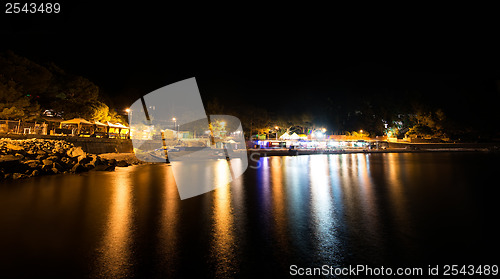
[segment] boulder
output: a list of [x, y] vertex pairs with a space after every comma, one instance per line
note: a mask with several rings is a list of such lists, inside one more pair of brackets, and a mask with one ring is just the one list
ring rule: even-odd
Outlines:
[[16, 173], [12, 174], [12, 179], [14, 179], [14, 180], [26, 177], [24, 174], [19, 173]]
[[113, 165], [110, 165], [106, 166], [105, 170], [108, 171], [114, 171], [115, 170], [115, 166]]
[[38, 155], [43, 155], [43, 156], [47, 155], [47, 152], [46, 152], [42, 150], [39, 150], [35, 153]]
[[66, 152], [67, 156], [73, 158], [81, 156], [86, 154], [81, 147], [72, 147]]
[[0, 155], [0, 168], [2, 168], [7, 172], [12, 172], [19, 168], [21, 166], [21, 162], [20, 159], [12, 155]]
[[87, 168], [84, 166], [78, 163], [76, 164], [72, 167], [71, 172], [78, 173], [84, 172], [87, 171]]
[[48, 165], [43, 165], [41, 169], [43, 172], [48, 173], [50, 173], [48, 174], [52, 173], [52, 164]]
[[48, 159], [43, 159], [45, 160], [42, 160], [43, 165], [53, 165], [54, 162], [53, 161]]
[[54, 162], [59, 160], [59, 157], [57, 156], [52, 155], [52, 156], [47, 157], [46, 159], [54, 161]]
[[84, 155], [80, 155], [78, 158], [78, 163], [82, 165], [84, 165], [90, 163], [92, 161], [92, 157], [88, 156], [85, 153]]
[[111, 165], [98, 165], [92, 170], [97, 171], [113, 171], [115, 170], [115, 166]]
[[58, 171], [56, 173], [62, 172], [64, 171], [64, 167], [60, 164], [56, 162], [54, 162], [52, 166], [53, 167], [52, 169], [54, 172], [54, 169]]
[[117, 162], [116, 166], [119, 167], [128, 167], [130, 165], [127, 161], [123, 160], [121, 160]]
[[37, 168], [41, 165], [40, 161], [36, 160], [29, 160], [22, 162], [30, 168], [33, 169]]
[[95, 166], [92, 170], [95, 171], [106, 171], [106, 168], [109, 166], [105, 165], [99, 165]]

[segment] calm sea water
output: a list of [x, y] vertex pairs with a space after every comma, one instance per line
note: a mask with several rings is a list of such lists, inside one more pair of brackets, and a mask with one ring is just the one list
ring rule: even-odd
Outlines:
[[290, 265], [305, 267], [319, 267], [325, 264], [337, 267], [359, 264], [375, 266], [422, 267], [439, 263], [456, 264], [498, 264], [493, 247], [498, 244], [497, 236], [492, 231], [498, 223], [496, 202], [489, 193], [497, 186], [500, 155], [484, 153], [418, 153], [388, 154], [352, 154], [262, 158], [251, 165], [244, 175], [226, 187], [186, 200], [180, 200], [170, 167], [165, 165], [144, 165], [120, 168], [113, 172], [91, 172], [79, 175], [56, 175], [2, 183], [0, 187], [0, 277], [18, 277], [177, 278], [196, 277], [222, 278], [239, 277], [289, 277]]

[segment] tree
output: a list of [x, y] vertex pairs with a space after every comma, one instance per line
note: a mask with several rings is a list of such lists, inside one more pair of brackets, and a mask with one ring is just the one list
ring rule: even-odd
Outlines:
[[8, 81], [6, 82], [4, 77], [0, 74], [0, 119], [13, 120], [20, 120], [29, 121], [35, 119], [39, 114], [39, 108], [38, 104], [34, 103], [31, 98], [30, 94], [24, 94], [16, 83], [12, 81]]
[[444, 113], [441, 109], [438, 109], [434, 112], [427, 112], [420, 110], [412, 115], [412, 120], [414, 124], [409, 130], [406, 134], [409, 136], [430, 137], [444, 137], [446, 133], [444, 129], [445, 121], [446, 117]]

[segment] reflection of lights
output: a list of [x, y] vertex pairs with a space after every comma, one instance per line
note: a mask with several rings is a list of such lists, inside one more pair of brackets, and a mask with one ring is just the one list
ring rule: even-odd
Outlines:
[[[215, 190], [213, 202], [214, 204], [213, 209], [214, 225], [212, 251], [217, 262], [216, 271], [216, 277], [222, 277], [224, 274], [233, 273], [235, 268], [234, 253], [234, 224], [231, 202], [231, 197], [230, 184], [222, 185]], [[216, 179], [225, 179], [229, 173], [227, 166], [227, 162], [224, 160], [220, 160], [216, 168], [217, 170]]]
[[101, 259], [104, 273], [114, 278], [123, 277], [129, 273], [128, 266], [130, 266], [130, 252], [129, 248], [131, 240], [131, 218], [132, 212], [131, 195], [131, 183], [129, 179], [129, 173], [118, 174], [112, 184], [113, 194], [109, 209], [109, 215], [102, 247], [103, 255]]
[[160, 230], [158, 234], [160, 240], [159, 244], [161, 248], [160, 249], [164, 258], [166, 277], [173, 277], [173, 268], [177, 258], [178, 233], [177, 233], [179, 218], [179, 196], [172, 170], [173, 169], [169, 167], [162, 170], [165, 170], [163, 183], [164, 187], [163, 198], [165, 202], [161, 209]]
[[325, 256], [325, 254], [329, 254], [336, 249], [335, 245], [336, 237], [334, 232], [335, 220], [333, 208], [332, 197], [330, 182], [330, 177], [328, 157], [323, 155], [311, 156], [309, 164], [309, 183], [311, 198], [311, 209], [314, 227], [315, 240], [317, 238], [316, 249], [321, 256]]

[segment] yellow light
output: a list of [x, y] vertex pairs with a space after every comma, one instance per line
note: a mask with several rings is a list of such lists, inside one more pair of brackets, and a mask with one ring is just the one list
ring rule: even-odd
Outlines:
[[172, 118], [173, 121], [177, 121], [176, 120], [175, 116], [174, 118]]
[[326, 128], [322, 128], [322, 132], [324, 133], [328, 130]]
[[277, 126], [275, 126], [276, 131], [278, 129], [280, 128]]
[[131, 110], [130, 108], [126, 108], [125, 110], [128, 114]]
[[363, 130], [360, 130], [361, 135], [363, 132]]

